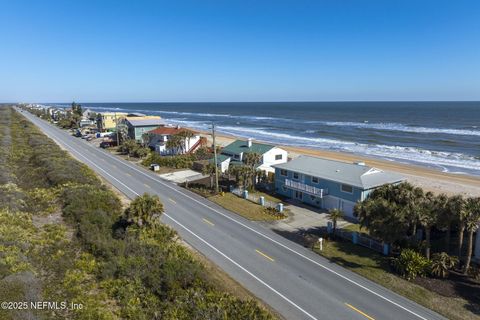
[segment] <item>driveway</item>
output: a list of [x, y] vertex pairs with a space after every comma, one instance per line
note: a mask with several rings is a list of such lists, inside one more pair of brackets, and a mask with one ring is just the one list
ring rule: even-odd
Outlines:
[[[322, 227], [326, 227], [329, 220], [329, 215], [327, 210], [313, 207], [304, 204], [298, 201], [290, 199], [286, 201], [285, 208], [290, 210], [291, 214], [288, 218], [280, 221], [272, 222], [271, 227], [277, 230], [282, 230], [292, 232], [303, 230], [314, 229]], [[352, 223], [342, 220], [337, 222], [338, 227], [343, 227]]]

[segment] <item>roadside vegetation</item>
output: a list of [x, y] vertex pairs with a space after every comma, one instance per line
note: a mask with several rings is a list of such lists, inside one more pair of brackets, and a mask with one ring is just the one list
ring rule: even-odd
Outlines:
[[[385, 186], [376, 190], [364, 201], [354, 208], [361, 224], [346, 227], [349, 231], [365, 233], [379, 240], [392, 245], [392, 256], [384, 256], [369, 249], [355, 244], [348, 240], [323, 234], [327, 239], [321, 252], [315, 237], [308, 239], [308, 243], [318, 253], [341, 265], [370, 279], [451, 319], [477, 319], [480, 312], [480, 280], [478, 266], [472, 264], [471, 260], [473, 241], [473, 235], [480, 221], [480, 213], [479, 198], [469, 198], [465, 199], [460, 196], [433, 195], [407, 183], [394, 186]], [[335, 212], [338, 220], [339, 214]]]
[[180, 242], [176, 232], [159, 221], [163, 208], [160, 198], [146, 194], [132, 201], [127, 208], [123, 208], [116, 194], [103, 184], [90, 169], [73, 159], [20, 115], [9, 108], [0, 108], [0, 142], [7, 152], [0, 155], [3, 185], [0, 190], [0, 301], [65, 301], [83, 304], [82, 309], [31, 312], [0, 310], [0, 319], [29, 319], [33, 318], [68, 319], [272, 319], [272, 315], [257, 304], [254, 300], [237, 298], [209, 281], [211, 277], [203, 266]]

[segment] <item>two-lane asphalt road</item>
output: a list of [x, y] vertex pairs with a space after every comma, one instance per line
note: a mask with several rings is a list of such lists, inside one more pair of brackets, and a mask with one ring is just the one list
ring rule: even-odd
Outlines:
[[165, 211], [162, 220], [177, 230], [183, 239], [258, 297], [288, 319], [443, 319], [441, 316], [366, 279], [331, 262], [303, 247], [291, 242], [259, 224], [247, 220], [218, 206], [199, 196], [162, 179], [152, 172], [114, 156], [80, 139], [72, 137], [62, 130], [24, 111], [23, 115], [40, 128], [45, 133], [79, 160], [86, 164], [130, 198], [146, 192], [159, 195], [164, 203]]

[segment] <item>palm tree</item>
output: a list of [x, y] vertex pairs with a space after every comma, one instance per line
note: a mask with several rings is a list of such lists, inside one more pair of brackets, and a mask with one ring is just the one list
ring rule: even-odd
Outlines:
[[257, 166], [261, 163], [262, 159], [262, 157], [259, 153], [253, 152], [251, 153], [246, 153], [244, 156], [243, 162], [244, 162], [246, 166], [250, 169], [250, 172], [246, 173], [252, 180], [252, 186], [253, 190], [255, 188], [257, 173]]
[[167, 141], [165, 147], [166, 145], [166, 149], [172, 150], [172, 154], [177, 154], [179, 149], [182, 149], [184, 142], [182, 142], [182, 138], [180, 136], [176, 135], [171, 135], [169, 139]]
[[[446, 231], [445, 242], [445, 252], [450, 252], [451, 232], [452, 224], [456, 221], [458, 216], [457, 212], [461, 211], [461, 208], [463, 204], [463, 199], [461, 195], [454, 195], [456, 196], [448, 197], [445, 206], [441, 205], [439, 215], [439, 225], [441, 229]], [[444, 197], [447, 197], [443, 194], [439, 196], [439, 204], [443, 204]]]
[[458, 221], [459, 225], [458, 241], [458, 245], [457, 254], [459, 261], [460, 259], [461, 261], [464, 236], [466, 218], [468, 214], [467, 205], [467, 203], [462, 197], [461, 202], [459, 199], [459, 204], [458, 211], [456, 211], [456, 217]]
[[333, 225], [333, 235], [335, 236], [337, 225], [337, 221], [341, 219], [342, 219], [344, 214], [342, 210], [338, 209], [331, 209], [329, 212], [329, 220], [331, 220]]
[[437, 213], [435, 209], [435, 199], [433, 193], [427, 192], [422, 203], [421, 203], [417, 212], [419, 213], [418, 218], [420, 225], [424, 228], [426, 245], [425, 252], [426, 259], [430, 259], [430, 237], [431, 229], [437, 221]]
[[217, 170], [215, 170], [215, 164], [211, 163], [209, 163], [203, 167], [202, 170], [202, 174], [204, 175], [208, 175], [210, 178], [210, 188], [213, 188], [214, 183], [213, 179], [215, 175]]
[[190, 140], [194, 135], [195, 134], [191, 131], [186, 129], [183, 129], [178, 135], [182, 138], [184, 150], [185, 154], [186, 153], [190, 150], [187, 150], [187, 145], [189, 149], [190, 147]]
[[164, 210], [162, 203], [157, 195], [150, 195], [146, 193], [136, 198], [130, 203], [129, 207], [125, 210], [125, 214], [126, 220], [130, 223], [135, 224], [140, 227], [144, 227], [147, 226], [151, 227], [155, 226], [158, 222], [160, 217]]
[[468, 233], [467, 257], [464, 269], [464, 274], [467, 274], [469, 269], [472, 255], [473, 247], [473, 236], [475, 232], [479, 227], [480, 221], [480, 197], [475, 198], [468, 198], [466, 208], [468, 213], [467, 214], [465, 223], [466, 229]]
[[424, 201], [425, 195], [422, 189], [406, 183], [404, 191], [406, 195], [405, 201], [406, 199], [406, 204], [405, 208], [407, 211], [407, 216], [410, 222], [412, 229], [412, 236], [415, 237], [417, 230], [417, 224], [419, 223], [420, 213], [421, 208]]

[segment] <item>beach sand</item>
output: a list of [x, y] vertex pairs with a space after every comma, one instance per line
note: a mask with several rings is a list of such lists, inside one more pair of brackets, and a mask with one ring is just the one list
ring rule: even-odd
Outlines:
[[[411, 164], [405, 164], [397, 162], [362, 156], [353, 154], [295, 147], [278, 145], [282, 148], [288, 151], [290, 158], [294, 158], [301, 154], [314, 156], [329, 159], [347, 162], [362, 161], [366, 163], [366, 165], [387, 171], [396, 172], [406, 177], [407, 181], [422, 188], [427, 191], [431, 191], [437, 194], [444, 193], [449, 195], [462, 194], [465, 196], [480, 196], [480, 177], [470, 175], [447, 173], [424, 167]], [[217, 145], [223, 146], [227, 145], [237, 138], [225, 135], [217, 134], [216, 139]], [[208, 132], [199, 132], [208, 139], [211, 144], [211, 134]], [[198, 132], [200, 130], [191, 129]]]

